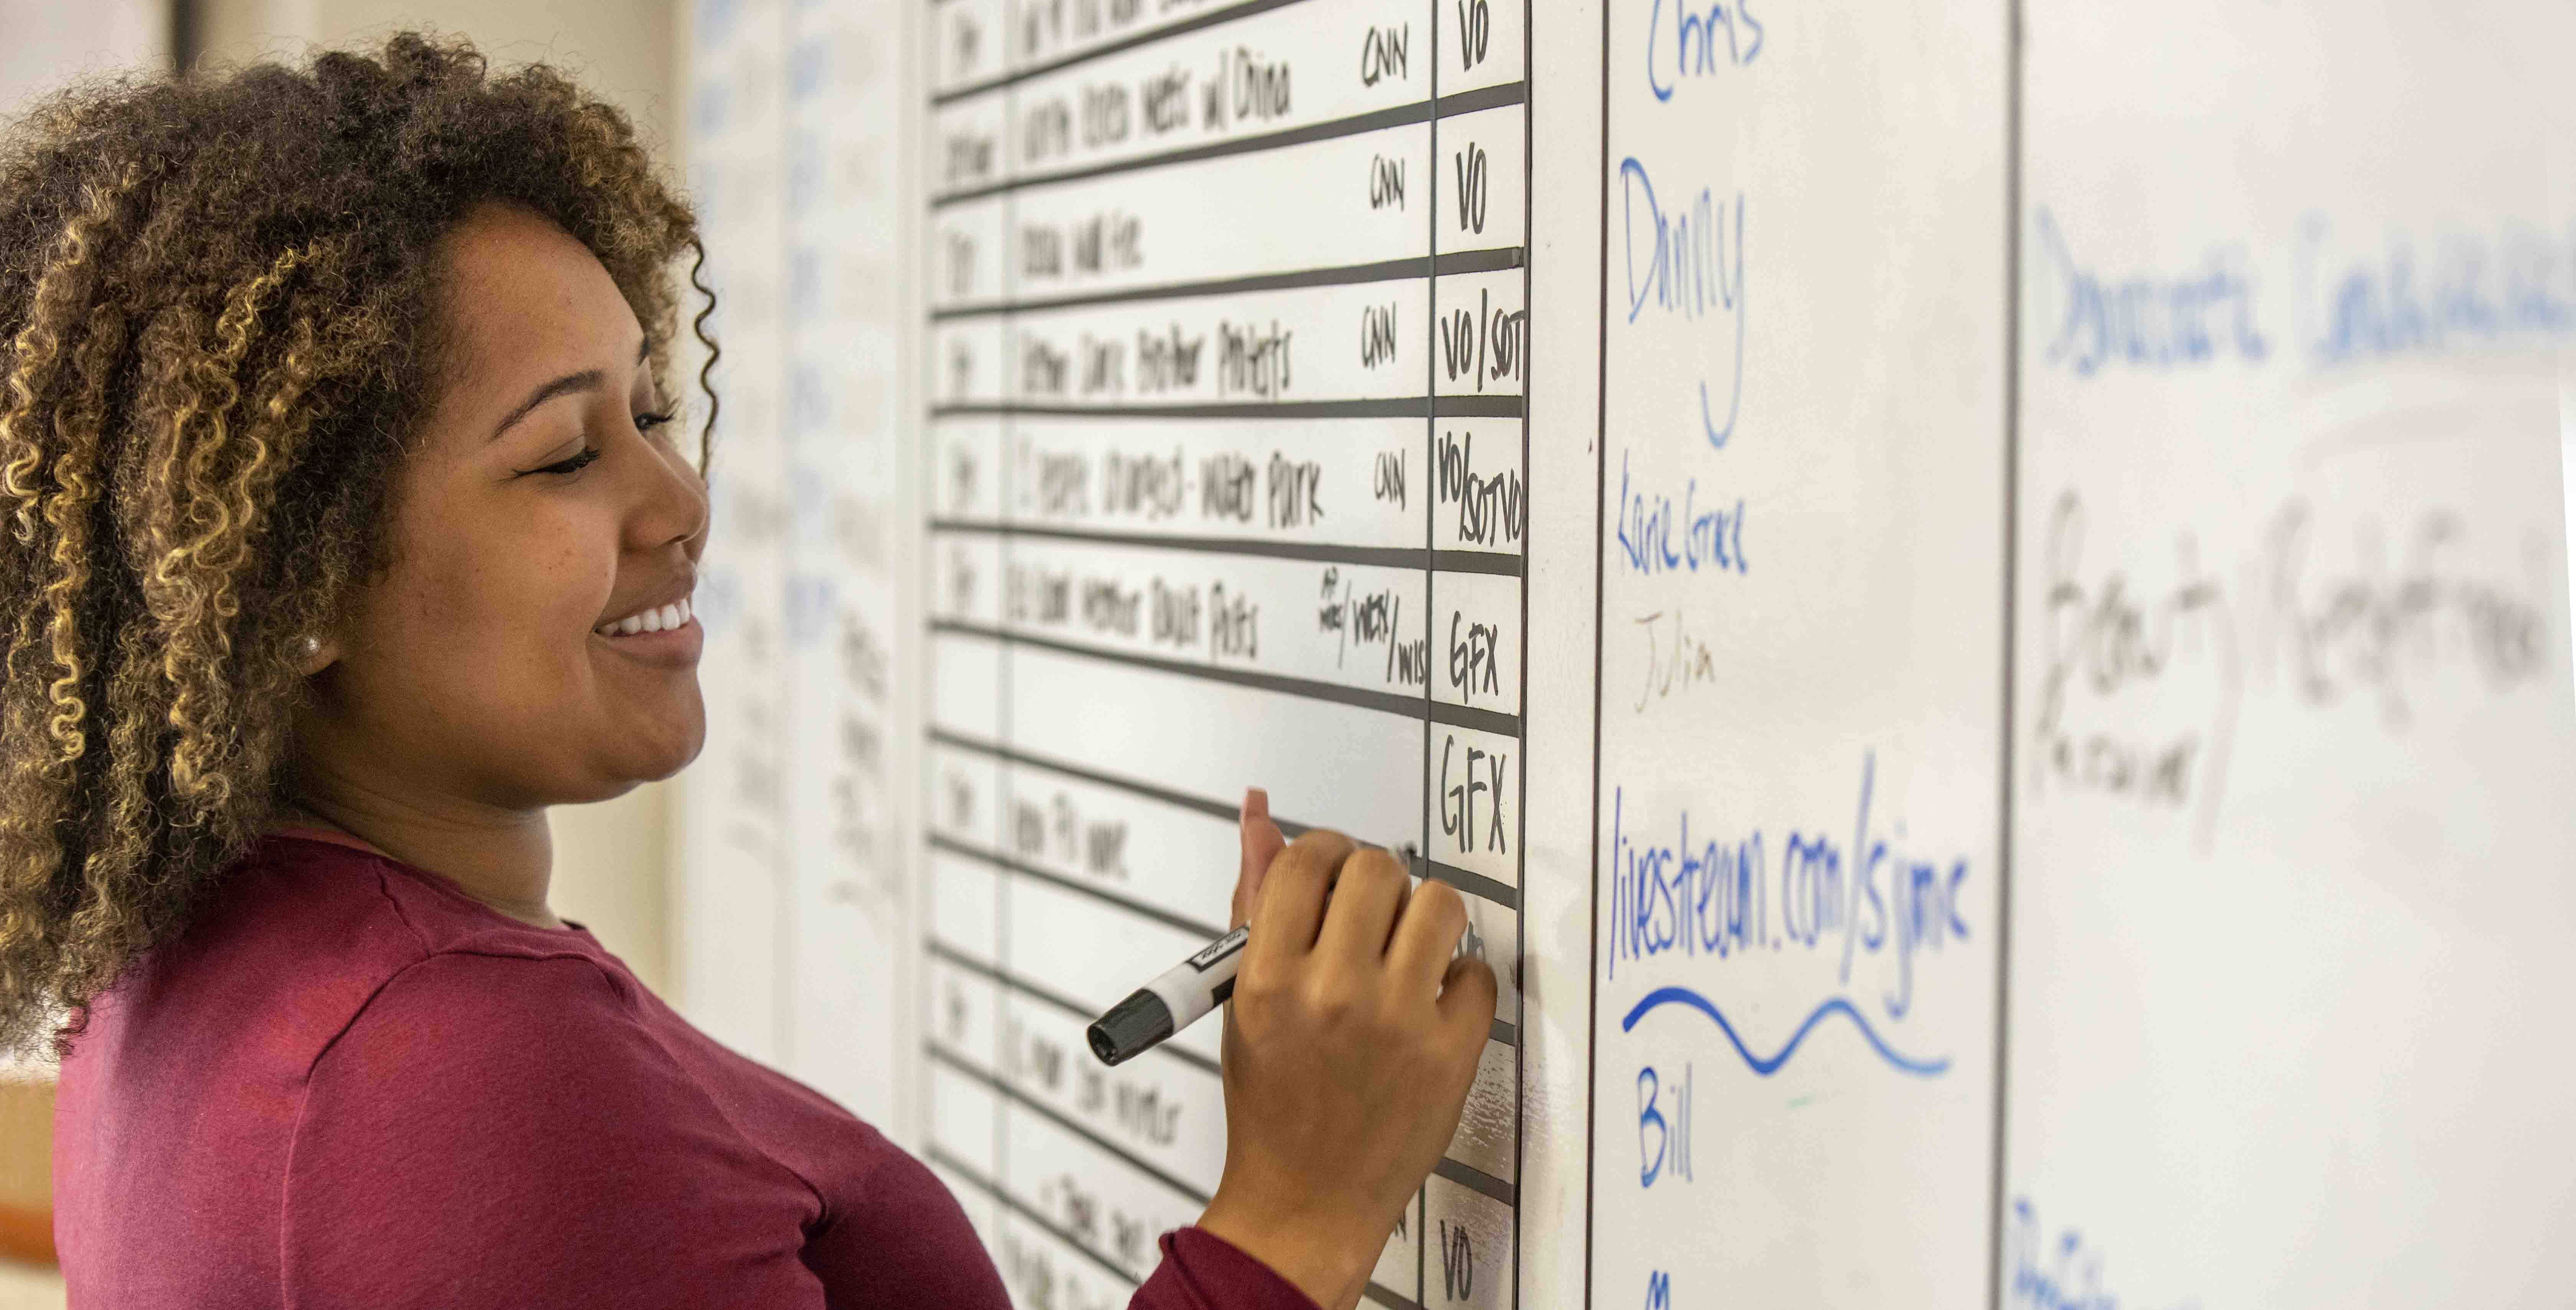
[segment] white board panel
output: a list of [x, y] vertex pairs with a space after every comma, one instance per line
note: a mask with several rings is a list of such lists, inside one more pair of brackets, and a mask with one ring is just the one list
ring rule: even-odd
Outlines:
[[[958, 817], [931, 835], [932, 1070], [985, 1070], [1001, 1104], [989, 1168], [955, 1157], [1003, 1213], [1003, 1274], [1026, 1303], [1108, 1294], [1080, 1278], [1150, 1272], [1136, 1227], [1188, 1221], [1212, 1189], [1223, 1159], [1216, 1024], [1192, 1028], [1144, 1063], [1104, 1072], [1073, 1037], [1081, 1021], [1226, 926], [1239, 798], [1259, 785], [1291, 832], [1317, 824], [1424, 851], [1419, 873], [1459, 883], [1505, 992], [1466, 1128], [1381, 1264], [1369, 1297], [1392, 1306], [1516, 1304], [1525, 613], [1528, 125], [1526, 15], [1517, 8], [1366, 0], [1167, 7], [950, 0], [930, 11], [922, 102], [924, 259], [926, 644], [933, 654], [923, 736], [935, 806]], [[995, 1000], [1007, 1016], [989, 1056], [960, 1049]], [[1109, 1105], [1151, 1105], [1131, 1122]]]
[[1999, 1234], [2007, 1303], [2405, 1305], [2527, 1299], [2552, 1283], [2550, 1239], [2576, 1210], [2563, 998], [2575, 993], [2571, 729], [2561, 457], [2566, 347], [2576, 323], [2576, 212], [2567, 207], [2566, 96], [2552, 106], [2498, 52], [2565, 32], [2532, 6], [2463, 11], [2181, 4], [2155, 12], [2048, 2], [2031, 5], [2025, 171], [2016, 804], [2005, 1218]]
[[[794, 976], [787, 946], [794, 918], [786, 720], [790, 711], [784, 626], [784, 500], [780, 437], [784, 411], [784, 260], [786, 113], [784, 70], [786, 6], [776, 0], [710, 0], [691, 9], [685, 53], [691, 82], [684, 131], [689, 189], [709, 252], [705, 276], [719, 300], [707, 326], [723, 345], [708, 380], [722, 398], [709, 471], [713, 520], [694, 607], [706, 635], [700, 678], [708, 722], [707, 745], [680, 785], [677, 823], [680, 854], [673, 906], [675, 1007], [710, 1034], [753, 1057], [782, 1063], [790, 1045]], [[682, 342], [692, 373], [705, 361], [692, 340]], [[704, 420], [703, 398], [688, 417]]]
[[908, 1118], [918, 1078], [900, 1076], [877, 1041], [850, 1042], [848, 1032], [877, 1033], [888, 1044], [917, 1029], [917, 870], [916, 651], [907, 617], [919, 548], [907, 406], [915, 340], [900, 308], [910, 300], [904, 140], [905, 23], [895, 7], [788, 5], [768, 0], [707, 0], [689, 10], [688, 177], [709, 252], [704, 274], [718, 298], [709, 326], [722, 348], [711, 375], [721, 406], [709, 469], [716, 525], [700, 581], [710, 739], [682, 792], [676, 1000], [693, 1020], [743, 1051], [779, 1065], [875, 1121]]
[[1985, 1297], [2000, 867], [1997, 834], [2002, 564], [2007, 12], [1997, 3], [1863, 5], [1828, 11], [1614, 3], [1607, 38], [1601, 553], [1592, 1302], [1699, 1305], [1741, 1288], [1783, 1304], [1975, 1305]]

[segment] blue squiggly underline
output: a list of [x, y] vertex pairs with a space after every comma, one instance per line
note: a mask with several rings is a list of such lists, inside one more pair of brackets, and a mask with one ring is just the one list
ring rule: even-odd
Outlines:
[[1719, 1027], [1742, 1059], [1757, 1074], [1768, 1077], [1784, 1065], [1812, 1029], [1829, 1014], [1839, 1013], [1849, 1018], [1878, 1056], [1900, 1071], [1921, 1076], [1938, 1076], [1950, 1067], [1947, 1057], [1925, 1061], [1906, 1056], [1889, 1046], [1853, 1004], [1838, 996], [1824, 1001], [1800, 1023], [1777, 1054], [1766, 1059], [1749, 1050], [1729, 1020], [1708, 999], [1687, 987], [1665, 986], [1648, 993], [1624, 1017], [1621, 1030], [1631, 1031], [1646, 1014], [1668, 1003], [1682, 1005], [1701, 1012]]

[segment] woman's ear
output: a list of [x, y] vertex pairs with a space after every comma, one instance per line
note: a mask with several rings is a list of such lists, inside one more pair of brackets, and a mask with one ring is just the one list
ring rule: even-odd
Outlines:
[[298, 675], [309, 678], [336, 662], [340, 654], [337, 642], [321, 635], [308, 633], [295, 639], [294, 653]]

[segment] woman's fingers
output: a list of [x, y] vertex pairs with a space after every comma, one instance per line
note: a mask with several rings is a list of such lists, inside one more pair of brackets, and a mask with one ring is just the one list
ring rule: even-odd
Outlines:
[[1319, 933], [1315, 950], [1326, 967], [1338, 970], [1379, 970], [1387, 951], [1390, 933], [1405, 902], [1407, 881], [1401, 865], [1383, 848], [1366, 847], [1353, 850], [1342, 863], [1330, 906]]
[[1336, 873], [1355, 845], [1349, 838], [1331, 830], [1313, 829], [1300, 836], [1269, 863], [1251, 919], [1253, 929], [1245, 951], [1244, 972], [1275, 968], [1279, 962], [1301, 958], [1314, 946], [1324, 914], [1324, 903]]
[[1468, 921], [1463, 897], [1452, 885], [1434, 880], [1427, 880], [1412, 889], [1387, 950], [1389, 972], [1399, 986], [1428, 1000], [1440, 985]]
[[1259, 903], [1261, 889], [1269, 866], [1287, 846], [1286, 840], [1269, 814], [1266, 791], [1258, 788], [1247, 789], [1240, 813], [1240, 837], [1241, 859], [1238, 883], [1233, 895], [1230, 927], [1240, 927], [1247, 923]]
[[1475, 955], [1462, 955], [1451, 961], [1446, 968], [1437, 1007], [1440, 1026], [1451, 1040], [1469, 1049], [1481, 1050], [1491, 1028], [1498, 995], [1497, 981], [1490, 965]]

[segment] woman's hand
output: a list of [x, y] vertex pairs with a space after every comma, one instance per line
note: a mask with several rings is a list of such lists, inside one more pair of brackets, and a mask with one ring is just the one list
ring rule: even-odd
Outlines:
[[1468, 917], [1457, 890], [1430, 880], [1409, 891], [1405, 870], [1389, 853], [1319, 829], [1285, 844], [1256, 789], [1243, 805], [1242, 868], [1233, 917], [1253, 926], [1225, 1020], [1223, 1069], [1229, 1142], [1223, 1181], [1199, 1225], [1266, 1263], [1327, 1310], [1353, 1307], [1397, 1218], [1451, 1139], [1490, 1028], [1497, 988], [1491, 969], [1475, 957], [1452, 958]]

